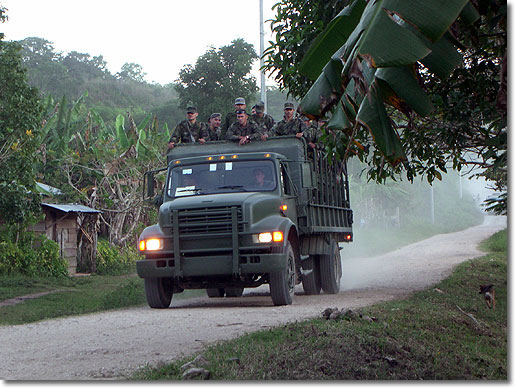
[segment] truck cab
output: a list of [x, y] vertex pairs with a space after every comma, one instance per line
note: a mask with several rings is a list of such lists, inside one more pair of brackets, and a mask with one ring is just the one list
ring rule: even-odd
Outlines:
[[[158, 216], [158, 223], [145, 229], [139, 237], [139, 249], [144, 259], [137, 262], [137, 274], [144, 279], [147, 301], [152, 308], [165, 308], [170, 305], [173, 294], [188, 289], [206, 289], [209, 297], [242, 296], [243, 289], [268, 284], [274, 305], [292, 304], [295, 285], [301, 282], [312, 293], [320, 292], [321, 274], [315, 255], [338, 255], [339, 264], [339, 249], [327, 246], [327, 241], [317, 244], [317, 240], [329, 237], [327, 233], [317, 233], [309, 219], [309, 203], [315, 193], [313, 162], [309, 161], [305, 141], [295, 138], [272, 139], [265, 142], [257, 142], [243, 146], [228, 142], [214, 142], [210, 144], [190, 144], [177, 147], [169, 153], [166, 179]], [[341, 266], [331, 263], [333, 283], [338, 282], [341, 275]], [[337, 225], [332, 225], [333, 232], [339, 232]], [[153, 179], [147, 179], [148, 184], [153, 186]]]

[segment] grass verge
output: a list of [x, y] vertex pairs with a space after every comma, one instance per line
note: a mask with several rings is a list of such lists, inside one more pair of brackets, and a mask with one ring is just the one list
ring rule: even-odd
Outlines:
[[[106, 276], [91, 275], [91, 276], [63, 278], [36, 278], [20, 276], [0, 276], [0, 301], [30, 294], [48, 291], [52, 293], [11, 306], [0, 306], [0, 325], [13, 325], [33, 322], [53, 318], [90, 313], [127, 307], [145, 305], [146, 303], [143, 281], [134, 275], [114, 276]], [[174, 295], [174, 300], [206, 293], [198, 290], [186, 291], [180, 294]]]
[[[315, 319], [249, 334], [234, 340], [223, 342], [207, 347], [202, 353], [209, 363], [210, 378], [217, 380], [391, 380], [466, 380], [470, 379], [507, 380], [507, 239], [505, 230], [488, 239], [482, 246], [491, 252], [481, 258], [460, 264], [451, 276], [433, 288], [413, 294], [409, 299], [379, 304], [366, 308], [337, 320]], [[198, 354], [158, 367], [145, 367], [138, 371], [132, 378], [143, 380], [172, 379], [180, 380], [182, 376], [181, 365], [195, 358]], [[478, 294], [479, 284], [495, 284], [497, 305], [495, 310], [487, 309], [482, 296]]]

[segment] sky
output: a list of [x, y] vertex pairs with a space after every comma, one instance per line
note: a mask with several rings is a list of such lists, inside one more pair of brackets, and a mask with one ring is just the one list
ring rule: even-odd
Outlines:
[[[219, 48], [230, 44], [233, 39], [242, 38], [253, 45], [258, 54], [260, 49], [259, 0], [191, 0], [187, 1], [167, 0], [88, 0], [82, 1], [60, 0], [0, 0], [0, 4], [7, 9], [8, 21], [0, 25], [0, 32], [4, 32], [6, 40], [21, 40], [28, 37], [39, 37], [52, 42], [56, 52], [76, 51], [94, 56], [102, 55], [112, 75], [119, 71], [124, 63], [132, 62], [142, 66], [147, 81], [165, 84], [176, 81], [183, 65], [192, 64], [211, 47]], [[263, 0], [264, 21], [273, 18], [272, 6], [279, 0]], [[265, 23], [265, 50], [271, 37], [270, 24]], [[260, 85], [259, 61], [256, 61], [253, 73]], [[265, 82], [269, 85], [275, 84], [271, 78]]]

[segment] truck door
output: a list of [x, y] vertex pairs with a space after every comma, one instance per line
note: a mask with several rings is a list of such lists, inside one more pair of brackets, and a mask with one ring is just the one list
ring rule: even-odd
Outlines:
[[280, 182], [283, 201], [283, 206], [286, 205], [286, 209], [282, 211], [286, 216], [292, 220], [297, 225], [297, 199], [296, 190], [290, 177], [288, 171], [287, 165], [284, 163], [280, 163]]

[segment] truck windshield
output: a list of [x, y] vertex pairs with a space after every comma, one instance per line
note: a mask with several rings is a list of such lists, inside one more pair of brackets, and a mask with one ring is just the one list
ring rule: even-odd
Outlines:
[[272, 160], [252, 161], [222, 161], [216, 162], [174, 167], [171, 172], [168, 184], [167, 193], [169, 197], [174, 197], [220, 193], [251, 191], [272, 191], [276, 189], [277, 183], [275, 166]]

